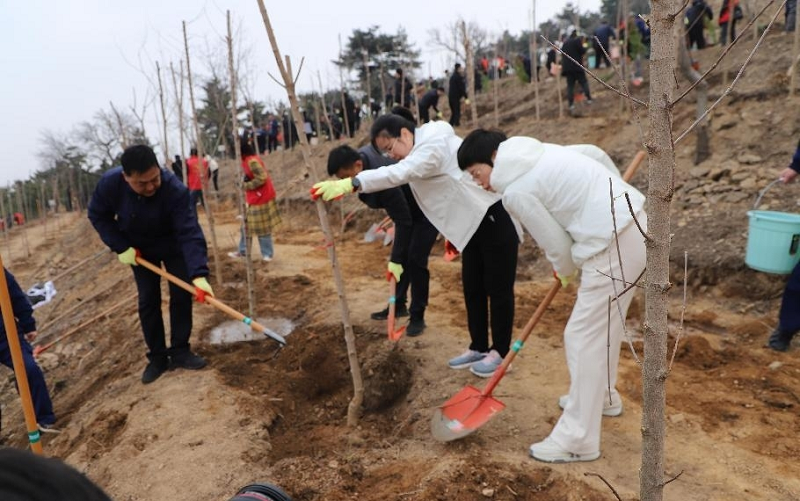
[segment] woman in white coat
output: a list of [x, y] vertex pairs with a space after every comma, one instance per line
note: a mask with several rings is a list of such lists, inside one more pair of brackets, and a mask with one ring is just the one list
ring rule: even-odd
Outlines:
[[[592, 461], [600, 456], [601, 416], [622, 414], [622, 402], [615, 387], [623, 325], [616, 306], [612, 305], [610, 328], [608, 324], [609, 300], [626, 287], [619, 281], [623, 275], [628, 283], [635, 280], [645, 268], [645, 239], [636, 227], [623, 193], [628, 193], [638, 222], [646, 232], [646, 218], [643, 194], [622, 180], [610, 157], [593, 145], [560, 146], [525, 137], [507, 138], [502, 132], [479, 129], [466, 136], [458, 153], [459, 166], [470, 173], [483, 188], [502, 194], [502, 202], [511, 215], [519, 220], [540, 246], [564, 285], [581, 272], [576, 302], [564, 332], [564, 343], [570, 379], [569, 393], [558, 400], [564, 412], [548, 437], [530, 446], [530, 456], [545, 462]], [[622, 314], [626, 316], [633, 294], [629, 292], [618, 299]], [[615, 243], [609, 182], [614, 194], [617, 234]], [[616, 249], [617, 242], [622, 256], [621, 262]], [[610, 349], [606, 344], [610, 331]]]

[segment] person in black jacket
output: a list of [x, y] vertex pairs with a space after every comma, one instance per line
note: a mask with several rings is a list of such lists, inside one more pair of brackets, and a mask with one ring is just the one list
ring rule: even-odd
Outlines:
[[460, 63], [456, 63], [449, 82], [448, 100], [451, 111], [451, 116], [449, 122], [453, 127], [460, 126], [461, 106], [461, 99], [466, 98], [465, 104], [469, 104], [469, 100], [467, 99], [466, 84], [464, 72]]
[[[4, 269], [13, 315], [16, 321], [16, 327], [28, 380], [36, 418], [38, 424], [41, 431], [52, 431], [52, 426], [56, 420], [50, 395], [47, 388], [44, 376], [33, 355], [33, 349], [30, 343], [34, 341], [37, 335], [36, 323], [33, 314], [33, 309], [27, 296], [22, 290], [15, 278], [9, 271]], [[0, 322], [0, 363], [13, 369], [11, 354], [8, 342], [8, 335], [4, 323]]]
[[[429, 294], [429, 280], [428, 259], [438, 232], [424, 215], [415, 200], [408, 185], [398, 187], [367, 194], [359, 193], [359, 199], [369, 207], [375, 209], [384, 208], [396, 227], [389, 266], [390, 274], [399, 269], [400, 274], [397, 284], [396, 295], [396, 317], [411, 315], [405, 334], [413, 337], [422, 334], [425, 328], [424, 315], [427, 306]], [[328, 173], [341, 179], [354, 176], [365, 169], [374, 169], [397, 162], [380, 154], [371, 143], [357, 151], [346, 145], [340, 146], [331, 151], [328, 158]], [[388, 316], [388, 308], [371, 314], [371, 318], [377, 320], [385, 320]], [[409, 285], [411, 290], [411, 301], [410, 308], [406, 308]]]
[[173, 172], [180, 182], [183, 182], [183, 164], [180, 155], [175, 155], [175, 159], [172, 164], [172, 168]]
[[138, 292], [139, 317], [148, 351], [147, 356], [149, 361], [142, 376], [142, 383], [152, 383], [170, 367], [197, 370], [205, 367], [206, 361], [191, 351], [189, 341], [192, 325], [192, 295], [175, 285], [169, 283], [170, 303], [171, 348], [166, 347], [164, 322], [162, 317], [160, 276], [138, 265], [135, 259], [139, 256], [159, 267], [162, 261], [168, 273], [195, 285], [197, 301], [202, 301], [206, 294], [214, 296], [208, 281], [207, 247], [205, 238], [194, 211], [189, 206], [189, 191], [170, 171], [160, 168], [153, 150], [146, 145], [134, 145], [125, 150], [121, 158], [121, 166], [107, 171], [98, 183], [88, 208], [88, 217], [105, 244], [116, 253], [123, 264], [131, 265]]
[[440, 96], [444, 95], [444, 89], [435, 86], [427, 91], [420, 100], [419, 107], [420, 117], [421, 123], [426, 123], [430, 121], [430, 113], [429, 109], [433, 108], [436, 118], [441, 118], [441, 113], [438, 108], [438, 103]]
[[568, 57], [562, 55], [562, 74], [567, 78], [567, 97], [570, 111], [574, 111], [574, 87], [576, 82], [580, 84], [582, 88], [588, 103], [592, 103], [588, 82], [585, 75], [585, 71], [583, 67], [583, 57], [586, 51], [583, 45], [583, 38], [578, 36], [577, 31], [573, 26], [568, 29], [569, 37], [563, 45], [562, 50]]
[[407, 77], [405, 77], [402, 68], [397, 68], [395, 72], [394, 95], [395, 104], [405, 107], [410, 108], [412, 107], [412, 97], [411, 93], [413, 86]]
[[706, 4], [704, 0], [693, 0], [692, 5], [687, 11], [685, 16], [688, 29], [688, 48], [691, 49], [693, 45], [699, 50], [706, 48], [706, 42], [704, 36], [704, 18], [711, 20], [713, 19], [713, 12], [710, 7]]

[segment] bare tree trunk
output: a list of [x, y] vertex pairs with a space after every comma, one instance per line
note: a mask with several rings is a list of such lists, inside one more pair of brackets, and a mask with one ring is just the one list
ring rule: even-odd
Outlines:
[[329, 112], [325, 98], [325, 92], [322, 86], [322, 83], [320, 71], [318, 69], [317, 74], [320, 90], [320, 96], [326, 123], [328, 124], [329, 131], [330, 135], [329, 139], [334, 141], [334, 135], [333, 126], [331, 122]]
[[25, 215], [24, 202], [22, 196], [22, 187], [23, 183], [20, 182], [16, 190], [16, 196], [18, 209], [23, 218], [24, 223], [21, 226], [20, 230], [25, 251], [25, 256], [30, 257], [31, 255], [29, 243], [27, 237], [27, 228], [29, 221]]
[[[348, 426], [355, 427], [359, 420], [364, 393], [362, 376], [356, 349], [355, 338], [350, 319], [350, 314], [340, 267], [338, 263], [332, 229], [324, 204], [321, 199], [317, 199], [316, 206], [322, 229], [328, 244], [328, 254], [331, 262], [334, 279], [339, 299], [351, 373], [354, 389], [354, 394], [348, 406], [347, 421]], [[291, 69], [291, 65], [288, 56], [284, 65], [263, 0], [258, 0], [259, 5], [269, 39], [272, 46], [274, 55], [284, 81], [292, 113], [296, 124], [301, 124], [302, 118], [299, 112], [297, 98], [295, 92], [295, 82]], [[310, 148], [304, 134], [300, 138], [302, 152], [306, 169], [314, 182], [320, 178], [312, 163]]]
[[372, 107], [371, 84], [371, 79], [368, 52], [365, 48], [363, 51], [363, 56], [365, 69], [366, 81], [366, 93], [367, 97], [368, 117], [368, 124], [372, 119]]
[[44, 235], [43, 237], [45, 242], [47, 241], [47, 233], [48, 213], [49, 207], [47, 203], [46, 190], [46, 184], [43, 180], [40, 185], [40, 197], [42, 210], [41, 213], [43, 215]]
[[[256, 314], [256, 301], [254, 289], [255, 278], [253, 266], [251, 247], [251, 237], [247, 223], [247, 213], [243, 193], [242, 175], [236, 175], [237, 200], [241, 219], [241, 236], [244, 240], [245, 244], [246, 272], [249, 315], [253, 319]], [[231, 120], [234, 137], [235, 159], [237, 168], [242, 162], [240, 147], [240, 139], [238, 133], [237, 100], [237, 76], [234, 65], [230, 10], [227, 10], [227, 30], [228, 62], [231, 90]], [[251, 116], [254, 122], [252, 103], [250, 103]], [[257, 139], [252, 137], [257, 151]]]
[[[703, 76], [692, 67], [689, 52], [684, 39], [681, 26], [676, 22], [676, 38], [678, 46], [678, 64], [683, 75], [692, 84], [699, 81]], [[703, 121], [696, 127], [695, 165], [701, 163], [711, 155], [707, 121]], [[696, 87], [696, 118], [700, 120], [708, 106], [708, 101], [707, 97], [708, 85], [707, 81], [700, 81]]]
[[466, 56], [466, 67], [467, 99], [471, 101], [471, 121], [472, 127], [476, 127], [478, 119], [475, 91], [476, 86], [475, 79], [477, 79], [474, 62], [474, 56], [471, 41], [468, 34], [465, 21], [461, 19], [461, 34]]
[[664, 474], [665, 413], [667, 362], [669, 279], [670, 225], [670, 208], [674, 190], [675, 155], [672, 134], [672, 98], [675, 86], [674, 71], [676, 64], [676, 52], [674, 31], [675, 13], [679, 8], [677, 0], [653, 0], [650, 21], [652, 33], [652, 49], [650, 61], [651, 77], [649, 112], [650, 125], [647, 146], [650, 155], [648, 201], [648, 237], [647, 243], [644, 339], [642, 432], [642, 465], [640, 471], [640, 501], [659, 501], [663, 500]]
[[[492, 90], [494, 109], [494, 127], [498, 129], [500, 125], [499, 114], [499, 97], [500, 75], [500, 70], [499, 65], [494, 69], [494, 78], [492, 81]], [[493, 52], [493, 60], [498, 61], [496, 48]]]
[[70, 167], [67, 167], [67, 171], [68, 183], [70, 195], [70, 203], [72, 211], [82, 212], [80, 204], [78, 200], [76, 186], [74, 176], [74, 168]]
[[3, 222], [3, 232], [7, 250], [7, 260], [8, 266], [12, 265], [11, 259], [12, 259], [11, 247], [9, 235], [10, 229], [8, 222], [8, 217], [9, 213], [6, 211], [5, 200], [5, 193], [0, 193], [0, 214], [2, 214]]
[[538, 75], [538, 52], [536, 36], [536, 0], [532, 0], [532, 25], [530, 41], [531, 75], [531, 82], [534, 87], [535, 111], [535, 117], [538, 122], [540, 119], [539, 82]]
[[790, 81], [790, 96], [794, 96], [797, 86], [798, 62], [800, 59], [800, 9], [798, 5], [795, 9], [795, 20], [794, 41], [792, 53], [793, 55], [793, 62], [791, 66], [792, 70]]
[[[346, 134], [348, 138], [351, 137], [352, 124], [349, 123], [349, 117], [344, 94], [345, 91], [344, 86], [344, 78], [342, 69], [340, 65], [339, 69], [340, 83], [340, 94], [342, 110], [342, 117], [344, 124]], [[339, 59], [342, 60], [342, 52], [341, 35], [339, 35]], [[303, 120], [297, 124], [298, 130], [302, 130]]]
[[[385, 78], [385, 71], [384, 67], [383, 62], [381, 62], [380, 69], [380, 78], [382, 94], [381, 99], [381, 107], [383, 107], [387, 96], [387, 92]], [[386, 112], [388, 113], [390, 110], [387, 109]]]
[[168, 166], [170, 162], [170, 158], [168, 144], [167, 119], [165, 107], [165, 102], [162, 79], [161, 78], [160, 65], [156, 60], [156, 65], [159, 88], [159, 94], [162, 116], [162, 122], [164, 141], [164, 167]]
[[[198, 118], [194, 98], [187, 33], [185, 20], [183, 23], [183, 33], [187, 63], [187, 75], [190, 101], [199, 160], [198, 165], [202, 172], [205, 153], [198, 123]], [[210, 201], [206, 194], [207, 192], [208, 176], [203, 176], [201, 171], [203, 197], [205, 201], [205, 212], [208, 219], [212, 242], [212, 249], [214, 261], [215, 278], [220, 283], [224, 282], [221, 271], [221, 263], [214, 224], [213, 211], [211, 210]]]
[[170, 62], [170, 67], [178, 112], [180, 147], [180, 156], [182, 160], [182, 172], [184, 183], [188, 185], [188, 179], [185, 152], [185, 146], [184, 142], [185, 132], [184, 120], [183, 101], [183, 64], [181, 59], [180, 64], [180, 87], [178, 87], [173, 66]]
[[114, 105], [113, 102], [109, 101], [110, 106], [114, 114], [118, 124], [119, 132], [121, 141], [121, 145], [123, 150], [128, 148], [129, 144], [126, 131], [120, 114]]

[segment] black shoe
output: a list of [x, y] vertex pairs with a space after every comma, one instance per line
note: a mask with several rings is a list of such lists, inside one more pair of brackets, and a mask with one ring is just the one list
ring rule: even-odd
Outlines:
[[411, 319], [406, 329], [406, 336], [413, 337], [421, 335], [426, 327], [424, 320], [420, 319]]
[[143, 384], [150, 384], [159, 378], [162, 374], [168, 370], [169, 365], [166, 359], [161, 360], [151, 360], [146, 367], [142, 375], [141, 380]]
[[187, 352], [187, 353], [171, 357], [171, 362], [172, 368], [181, 368], [189, 370], [199, 370], [205, 367], [207, 364], [206, 360], [202, 357], [192, 352]]
[[[374, 320], [387, 320], [389, 312], [389, 307], [371, 314], [370, 318]], [[404, 317], [410, 316], [406, 305], [401, 304], [396, 306], [395, 311], [395, 318]]]
[[789, 348], [791, 344], [791, 341], [795, 333], [793, 332], [784, 331], [779, 325], [771, 334], [767, 343], [767, 347], [773, 350], [781, 352], [786, 352]]

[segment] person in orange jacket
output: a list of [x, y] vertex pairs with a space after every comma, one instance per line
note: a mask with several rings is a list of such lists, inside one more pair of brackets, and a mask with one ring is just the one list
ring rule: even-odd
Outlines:
[[205, 204], [203, 194], [203, 187], [207, 184], [209, 176], [209, 165], [207, 160], [203, 159], [201, 164], [197, 148], [191, 148], [190, 153], [190, 157], [186, 160], [187, 174], [187, 183], [190, 193], [190, 205], [194, 210], [199, 202], [205, 209]]

